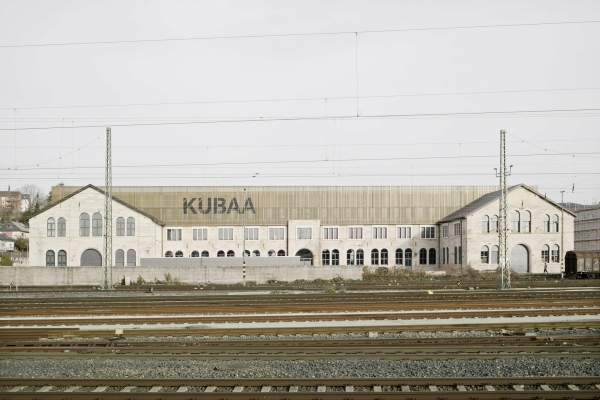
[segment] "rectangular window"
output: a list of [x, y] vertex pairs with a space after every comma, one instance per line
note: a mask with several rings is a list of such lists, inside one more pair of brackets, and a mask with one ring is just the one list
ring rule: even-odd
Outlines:
[[459, 222], [454, 224], [454, 236], [460, 236], [461, 234], [461, 223]]
[[233, 228], [218, 228], [218, 240], [233, 240]]
[[196, 241], [204, 241], [208, 240], [208, 228], [193, 228], [193, 240]]
[[442, 226], [442, 237], [444, 238], [448, 238], [448, 226], [446, 225], [444, 226]]
[[130, 216], [127, 220], [127, 236], [135, 236], [135, 220], [131, 217]]
[[486, 264], [488, 264], [489, 258], [489, 251], [487, 247], [485, 247], [485, 248], [481, 250], [481, 263]]
[[285, 232], [284, 228], [269, 228], [269, 240], [285, 240]]
[[434, 239], [435, 237], [435, 227], [421, 227], [421, 236], [419, 236], [423, 239]]
[[125, 234], [125, 223], [123, 219], [121, 218], [117, 218], [116, 229], [116, 235], [119, 236], [124, 236]]
[[297, 239], [312, 239], [312, 228], [309, 227], [305, 228], [298, 227], [297, 230]]
[[245, 228], [245, 240], [259, 240], [259, 228], [257, 227], [249, 227]]
[[373, 227], [373, 239], [387, 239], [387, 227]]
[[362, 227], [354, 226], [356, 227], [352, 227], [348, 228], [348, 239], [362, 239], [363, 237], [363, 229]]
[[323, 239], [326, 240], [333, 240], [338, 239], [338, 228], [323, 228]]
[[560, 262], [559, 261], [559, 253], [558, 249], [554, 249], [554, 247], [551, 252], [551, 262], [556, 263]]
[[167, 229], [167, 241], [181, 241], [182, 239], [182, 229], [180, 228], [169, 228], [171, 229]]
[[412, 236], [411, 227], [397, 227], [397, 238], [409, 238], [409, 240]]
[[543, 249], [541, 253], [542, 262], [549, 262], [549, 250], [547, 249]]

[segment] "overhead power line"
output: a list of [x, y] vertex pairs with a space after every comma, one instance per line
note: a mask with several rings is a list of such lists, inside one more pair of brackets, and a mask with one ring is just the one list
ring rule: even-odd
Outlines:
[[409, 32], [432, 31], [461, 30], [472, 29], [507, 28], [570, 25], [591, 24], [600, 23], [600, 20], [589, 20], [585, 21], [572, 21], [550, 22], [506, 24], [435, 27], [397, 29], [353, 31], [317, 32], [293, 33], [275, 34], [249, 35], [213, 36], [188, 37], [184, 38], [137, 39], [135, 40], [115, 40], [80, 42], [47, 43], [29, 44], [14, 44], [0, 45], [0, 48], [54, 47], [67, 46], [102, 45], [144, 43], [175, 42], [195, 41], [218, 40], [252, 39], [269, 38], [299, 37], [368, 34], [399, 33]]
[[[0, 107], [0, 110], [12, 110], [16, 109], [21, 110], [46, 109], [84, 108], [132, 107], [190, 105], [199, 104], [215, 104], [277, 102], [310, 101], [337, 100], [355, 100], [357, 96], [335, 96], [333, 97], [284, 98], [274, 99], [252, 99], [201, 101], [175, 102], [134, 103], [110, 104], [82, 105], [46, 106], [18, 107]], [[358, 96], [359, 99], [394, 98], [399, 97], [423, 97], [446, 96], [473, 95], [502, 94], [530, 93], [543, 92], [579, 91], [592, 90], [600, 90], [600, 87], [590, 87], [586, 88], [564, 88], [542, 89], [511, 90], [491, 91], [450, 92], [434, 93], [414, 93], [383, 95], [372, 95]]]
[[[287, 121], [308, 121], [331, 120], [335, 119], [346, 120], [398, 118], [431, 118], [453, 116], [473, 117], [478, 116], [497, 116], [516, 115], [523, 116], [528, 114], [533, 115], [575, 112], [599, 112], [600, 108], [583, 108], [579, 109], [557, 109], [535, 110], [490, 111], [472, 112], [427, 113], [399, 114], [365, 115], [328, 116], [302, 117], [285, 117], [263, 118], [259, 117], [246, 119], [232, 120], [177, 121], [148, 123], [111, 124], [112, 127], [153, 126], [168, 126], [204, 124], [233, 123], [262, 122]], [[31, 127], [9, 128], [0, 128], [0, 131], [50, 130], [59, 129], [63, 129], [63, 126], [51, 126], [49, 127]], [[71, 127], [71, 129], [101, 128], [105, 125], [80, 125]]]

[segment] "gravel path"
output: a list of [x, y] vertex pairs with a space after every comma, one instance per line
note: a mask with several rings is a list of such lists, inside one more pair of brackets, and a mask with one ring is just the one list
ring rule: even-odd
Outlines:
[[150, 379], [171, 378], [361, 378], [436, 377], [501, 377], [600, 376], [600, 363], [592, 359], [577, 360], [571, 359], [548, 359], [532, 357], [523, 357], [512, 359], [474, 360], [429, 360], [423, 361], [349, 360], [285, 361], [248, 361], [238, 362], [200, 361], [156, 361], [120, 360], [0, 360], [0, 378], [146, 378]]

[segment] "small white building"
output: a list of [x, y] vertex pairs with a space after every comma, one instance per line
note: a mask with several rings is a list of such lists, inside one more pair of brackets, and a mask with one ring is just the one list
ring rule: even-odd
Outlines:
[[[544, 273], [546, 267], [548, 273], [560, 273], [564, 268], [564, 255], [574, 247], [574, 214], [563, 207], [524, 185], [518, 185], [508, 188], [507, 209], [507, 221], [510, 232], [508, 238], [510, 266], [513, 271], [519, 273]], [[500, 190], [483, 196], [437, 222], [441, 231], [440, 245], [443, 263], [468, 266], [478, 270], [496, 269], [498, 265], [499, 242], [498, 233]]]
[[0, 227], [0, 234], [4, 234], [15, 239], [24, 238], [28, 238], [29, 230], [30, 229], [20, 222], [14, 221], [9, 221]]

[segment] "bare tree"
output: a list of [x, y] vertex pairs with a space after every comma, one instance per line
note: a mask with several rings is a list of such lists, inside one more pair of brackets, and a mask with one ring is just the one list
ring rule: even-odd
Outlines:
[[33, 184], [23, 185], [19, 190], [21, 192], [25, 206], [26, 211], [31, 211], [42, 208], [46, 205], [46, 195], [43, 190], [39, 187]]

